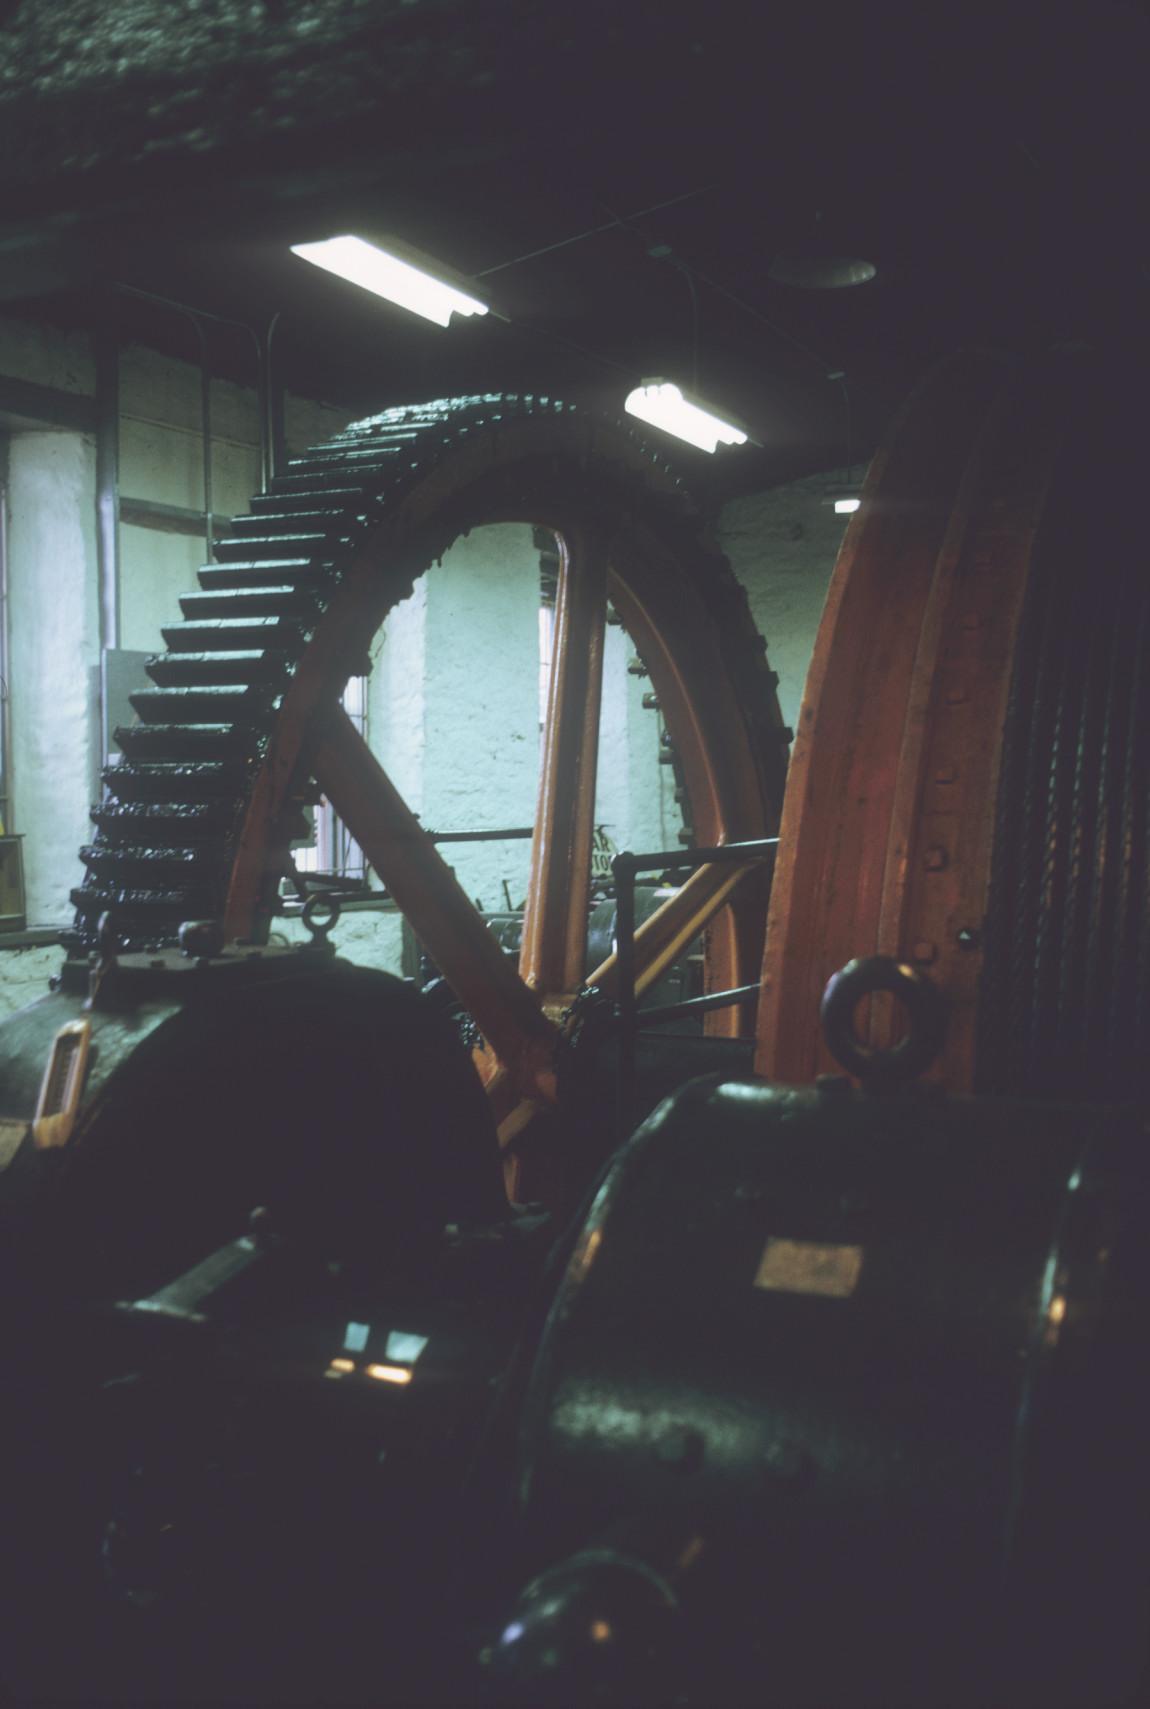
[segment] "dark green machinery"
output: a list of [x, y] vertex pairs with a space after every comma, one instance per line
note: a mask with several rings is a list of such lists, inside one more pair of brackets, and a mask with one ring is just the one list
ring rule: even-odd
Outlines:
[[[1147, 1270], [1140, 1251], [1150, 1203], [1144, 1115], [1133, 1109], [949, 1098], [899, 1077], [934, 1024], [925, 979], [882, 963], [853, 970], [845, 998], [894, 985], [911, 1008], [910, 1051], [868, 1058], [865, 1089], [834, 1078], [801, 1090], [711, 1076], [674, 1093], [618, 1152], [573, 1224], [506, 1208], [493, 1140], [484, 1157], [464, 1054], [415, 993], [312, 949], [250, 960], [221, 956], [104, 966], [92, 1016], [92, 1066], [72, 1163], [21, 1221], [24, 1290], [6, 1328], [16, 1404], [6, 1413], [7, 1459], [6, 1666], [16, 1694], [498, 1704], [1096, 1704], [1140, 1701], [1147, 1625]], [[148, 1109], [171, 1176], [139, 1176], [154, 1211], [149, 1237], [128, 1238], [144, 1207], [118, 1201], [141, 1167]], [[275, 1112], [263, 1115], [218, 1068], [279, 1058]], [[63, 991], [18, 1022], [26, 1043], [84, 1009], [81, 991]], [[421, 1050], [440, 1062], [437, 1100], [404, 1101], [402, 1068]], [[403, 1050], [369, 1052], [353, 1017], [386, 1017]], [[21, 1151], [7, 1180], [42, 1173]], [[228, 1115], [196, 1146], [209, 1107]], [[850, 1058], [849, 1011], [835, 1036]], [[323, 1075], [343, 1049], [345, 1075]]]

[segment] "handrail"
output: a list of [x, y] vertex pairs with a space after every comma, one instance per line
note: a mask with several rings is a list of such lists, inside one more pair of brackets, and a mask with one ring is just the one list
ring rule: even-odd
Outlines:
[[[621, 852], [611, 861], [616, 890], [617, 1037], [618, 1041], [617, 1102], [620, 1134], [626, 1130], [634, 1081], [638, 1010], [635, 991], [635, 878], [640, 871], [693, 870], [707, 864], [744, 864], [768, 858], [778, 846], [778, 836], [715, 846], [641, 853]], [[717, 1008], [746, 999], [758, 986], [745, 986], [699, 998], [649, 1011], [648, 1019], [659, 1020], [704, 1008]]]

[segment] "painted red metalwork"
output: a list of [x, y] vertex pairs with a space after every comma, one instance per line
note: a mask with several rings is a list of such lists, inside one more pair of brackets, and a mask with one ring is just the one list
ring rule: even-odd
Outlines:
[[[878, 953], [925, 967], [946, 993], [950, 1015], [947, 1046], [929, 1076], [960, 1092], [972, 1086], [981, 922], [987, 909], [1001, 741], [1017, 627], [1042, 508], [1067, 418], [1064, 376], [1012, 375], [992, 356], [971, 354], [944, 364], [913, 396], [873, 466], [837, 563], [802, 705], [783, 816], [764, 959], [756, 1069], [768, 1078], [801, 1083], [835, 1067], [822, 1042], [817, 1005], [828, 978], [851, 959]], [[875, 997], [863, 1026], [874, 1043], [888, 1043], [898, 1024], [889, 1001]]]

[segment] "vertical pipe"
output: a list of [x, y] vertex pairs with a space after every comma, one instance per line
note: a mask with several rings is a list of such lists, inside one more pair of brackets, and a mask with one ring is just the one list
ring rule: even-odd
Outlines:
[[636, 865], [634, 855], [622, 851], [611, 861], [616, 897], [615, 944], [617, 979], [617, 1027], [618, 1049], [617, 1112], [617, 1142], [624, 1139], [630, 1127], [636, 1041], [635, 958], [634, 954]]
[[11, 694], [9, 612], [9, 587], [7, 541], [7, 494], [5, 486], [0, 485], [0, 771], [3, 775], [0, 788], [0, 833], [11, 834], [12, 828], [9, 798], [12, 774], [11, 751]]
[[114, 332], [101, 332], [94, 341], [96, 395], [96, 539], [98, 590], [98, 638], [99, 656], [98, 685], [95, 698], [97, 727], [90, 752], [94, 749], [95, 769], [92, 779], [94, 795], [100, 791], [99, 772], [108, 759], [111, 738], [108, 684], [108, 653], [121, 645], [120, 578], [119, 451], [120, 447], [119, 344]]
[[97, 555], [99, 594], [99, 639], [101, 650], [118, 648], [120, 643], [119, 486], [119, 345], [113, 334], [101, 334], [95, 341], [96, 394], [96, 471]]
[[262, 487], [267, 490], [275, 476], [284, 466], [286, 459], [286, 437], [284, 413], [284, 387], [273, 360], [275, 336], [281, 317], [278, 311], [272, 317], [262, 338], [258, 340], [259, 356], [259, 396]]
[[195, 328], [199, 344], [200, 357], [202, 472], [205, 550], [206, 561], [210, 561], [213, 555], [214, 526], [213, 503], [212, 462], [211, 370], [210, 371], [207, 333], [201, 318], [193, 311], [186, 311]]

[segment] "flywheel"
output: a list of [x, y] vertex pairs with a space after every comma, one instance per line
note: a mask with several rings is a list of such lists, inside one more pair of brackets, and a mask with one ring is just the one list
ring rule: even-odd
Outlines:
[[[81, 852], [88, 876], [75, 894], [78, 943], [89, 946], [106, 911], [128, 949], [170, 945], [187, 918], [222, 919], [227, 940], [265, 940], [304, 802], [323, 792], [483, 1034], [479, 1064], [508, 1135], [556, 1095], [557, 1017], [584, 984], [604, 623], [610, 600], [646, 666], [680, 764], [695, 839], [704, 846], [771, 835], [778, 822], [788, 745], [762, 643], [728, 563], [701, 539], [700, 521], [673, 472], [623, 424], [545, 397], [495, 395], [440, 400], [364, 419], [288, 465], [224, 538], [148, 669], [154, 686], [132, 697], [139, 722], [116, 732], [123, 761], [107, 769], [94, 842]], [[462, 532], [493, 522], [526, 522], [552, 531], [560, 548], [555, 645], [520, 962], [516, 971], [339, 704], [386, 616]], [[706, 988], [729, 989], [757, 979], [765, 919], [764, 884], [748, 868], [704, 867], [642, 928], [637, 941], [638, 988], [656, 979], [671, 955], [706, 927]], [[615, 974], [613, 957], [591, 976], [609, 996]], [[753, 1023], [745, 1007], [724, 1024], [746, 1032]]]
[[[948, 1043], [931, 1076], [953, 1091], [1119, 1099], [1146, 1096], [1150, 1001], [1150, 583], [1133, 495], [1141, 485], [1140, 382], [1069, 349], [1023, 365], [974, 351], [945, 362], [913, 394], [874, 461], [836, 566], [800, 712], [766, 938], [756, 1069], [767, 1078], [800, 1083], [833, 1066], [820, 1036], [818, 1002], [828, 978], [850, 960], [879, 953], [919, 967], [941, 986], [949, 1009]], [[876, 998], [860, 1023], [873, 1046], [888, 1044], [895, 1020]]]

